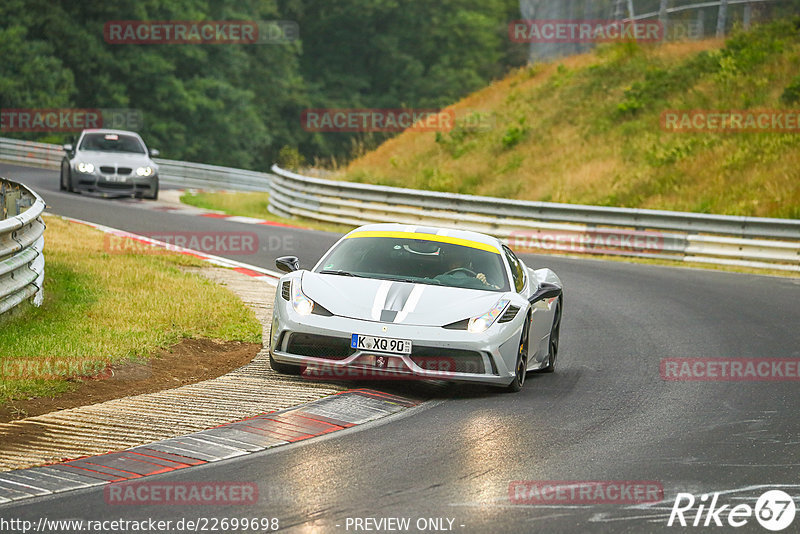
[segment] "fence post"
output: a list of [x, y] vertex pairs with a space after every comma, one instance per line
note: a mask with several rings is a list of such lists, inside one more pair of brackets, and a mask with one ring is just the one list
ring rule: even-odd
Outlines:
[[625, 0], [616, 0], [615, 5], [614, 18], [615, 20], [619, 20], [623, 18], [624, 9], [623, 6]]
[[660, 0], [659, 18], [659, 22], [664, 26], [666, 26], [668, 19], [668, 6], [669, 0]]
[[744, 30], [748, 30], [751, 28], [752, 12], [752, 3], [747, 3], [744, 7], [743, 24]]
[[704, 39], [705, 35], [705, 9], [701, 8], [698, 9], [697, 22], [697, 31], [698, 39]]
[[716, 34], [718, 38], [724, 37], [726, 33], [727, 17], [728, 0], [721, 0], [719, 6]]

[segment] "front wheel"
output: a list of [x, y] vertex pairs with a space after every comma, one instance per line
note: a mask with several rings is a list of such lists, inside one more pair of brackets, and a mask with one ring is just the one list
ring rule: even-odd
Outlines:
[[530, 323], [530, 316], [526, 318], [523, 327], [523, 331], [521, 335], [515, 370], [515, 375], [513, 381], [506, 387], [506, 391], [511, 392], [519, 392], [522, 388], [525, 382], [527, 372], [529, 343]]
[[156, 182], [153, 187], [152, 192], [151, 194], [143, 197], [143, 198], [151, 200], [156, 200], [158, 199], [159, 189], [159, 184], [160, 183]]
[[556, 305], [556, 309], [554, 315], [554, 319], [550, 334], [549, 348], [548, 365], [542, 372], [551, 373], [555, 371], [556, 362], [558, 353], [560, 333], [561, 311], [561, 303], [559, 299]]
[[62, 166], [61, 180], [60, 189], [63, 191], [67, 191], [73, 193], [75, 192], [72, 179], [71, 171], [68, 165], [66, 166]]

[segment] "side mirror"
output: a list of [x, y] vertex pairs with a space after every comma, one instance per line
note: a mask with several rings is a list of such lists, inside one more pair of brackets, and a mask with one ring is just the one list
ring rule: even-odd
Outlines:
[[62, 147], [65, 152], [71, 153], [73, 150], [73, 145], [71, 144], [66, 144], [62, 145]]
[[149, 155], [152, 157], [157, 157], [160, 155], [160, 151], [157, 149], [149, 149]]
[[560, 296], [562, 293], [562, 289], [558, 286], [554, 284], [546, 282], [542, 282], [537, 291], [529, 298], [529, 303], [534, 304], [539, 301]]
[[298, 258], [294, 256], [286, 256], [275, 259], [275, 262], [278, 269], [284, 272], [288, 273], [296, 271], [300, 269], [300, 263]]

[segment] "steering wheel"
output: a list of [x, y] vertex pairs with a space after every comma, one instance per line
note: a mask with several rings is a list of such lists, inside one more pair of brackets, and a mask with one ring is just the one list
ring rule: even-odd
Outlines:
[[477, 273], [467, 268], [459, 267], [461, 268], [456, 268], [446, 272], [445, 275], [454, 275], [457, 273], [464, 273], [473, 277], [477, 278]]

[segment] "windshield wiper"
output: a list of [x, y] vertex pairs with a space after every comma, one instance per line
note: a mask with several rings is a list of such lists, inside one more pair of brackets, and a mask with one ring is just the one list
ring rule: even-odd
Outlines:
[[344, 276], [355, 277], [363, 277], [348, 271], [340, 270], [323, 270], [318, 272], [318, 274], [324, 274]]
[[396, 282], [400, 282], [417, 284], [436, 285], [443, 285], [439, 281], [432, 279], [427, 278], [423, 279], [400, 278], [388, 277], [381, 277], [380, 279]]

